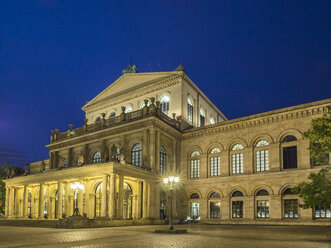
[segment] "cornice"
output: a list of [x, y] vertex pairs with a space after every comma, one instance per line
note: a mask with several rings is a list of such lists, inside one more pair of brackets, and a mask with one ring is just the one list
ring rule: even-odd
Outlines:
[[331, 99], [305, 104], [295, 106], [276, 110], [263, 113], [235, 119], [221, 122], [203, 127], [194, 128], [183, 132], [183, 139], [187, 139], [192, 137], [204, 135], [210, 135], [222, 132], [228, 132], [241, 129], [256, 127], [284, 121], [303, 118], [311, 116], [319, 115], [327, 113], [328, 109], [327, 106], [331, 103]]
[[180, 75], [174, 75], [173, 77], [162, 80], [152, 84], [132, 91], [113, 98], [114, 99], [104, 100], [99, 102], [89, 107], [87, 107], [91, 110], [85, 112], [88, 114], [93, 113], [100, 110], [119, 104], [123, 102], [131, 100], [145, 95], [156, 91], [162, 89], [170, 87], [179, 83], [181, 82], [178, 79], [182, 78], [182, 74], [178, 74]]

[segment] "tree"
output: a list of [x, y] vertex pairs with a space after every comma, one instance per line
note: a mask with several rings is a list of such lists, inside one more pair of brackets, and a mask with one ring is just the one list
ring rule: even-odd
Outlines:
[[317, 173], [311, 173], [308, 178], [308, 181], [305, 181], [298, 184], [293, 190], [295, 192], [303, 199], [304, 202], [305, 203], [299, 206], [305, 208], [313, 208], [316, 206], [329, 206], [331, 203], [331, 171], [330, 167], [326, 167], [322, 169]]
[[[303, 199], [304, 203], [299, 207], [308, 208], [313, 208], [316, 206], [329, 206], [331, 203], [331, 171], [330, 166], [326, 166], [316, 173], [311, 173], [308, 178], [308, 181], [305, 181], [298, 184], [293, 190], [295, 192]], [[310, 146], [309, 148], [311, 157], [314, 165], [325, 165], [329, 164], [329, 154], [331, 151], [331, 106], [328, 106], [328, 111], [323, 117], [314, 119], [312, 121], [312, 128], [303, 134], [305, 137], [309, 138], [310, 142]]]
[[329, 154], [331, 151], [331, 104], [328, 108], [328, 112], [320, 118], [312, 119], [312, 128], [305, 132], [304, 136], [310, 139], [310, 146], [309, 148], [311, 157], [316, 165], [323, 165], [328, 164], [329, 160]]

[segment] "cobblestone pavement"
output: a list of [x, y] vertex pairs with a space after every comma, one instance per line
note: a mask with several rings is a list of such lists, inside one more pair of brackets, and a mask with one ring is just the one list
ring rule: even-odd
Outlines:
[[154, 229], [166, 228], [166, 226], [139, 226], [119, 227], [80, 229], [63, 229], [47, 228], [25, 227], [0, 226], [0, 247], [66, 247], [85, 248], [110, 247], [114, 248], [121, 247], [134, 247], [183, 248], [187, 247], [192, 248], [198, 247], [219, 248], [227, 247], [234, 248], [256, 247], [271, 248], [271, 247], [284, 248], [300, 247], [301, 248], [311, 247], [318, 248], [331, 248], [331, 227], [278, 226], [229, 225], [192, 225], [188, 226], [180, 225], [175, 228], [184, 228], [188, 229], [188, 234], [158, 234], [154, 233]]

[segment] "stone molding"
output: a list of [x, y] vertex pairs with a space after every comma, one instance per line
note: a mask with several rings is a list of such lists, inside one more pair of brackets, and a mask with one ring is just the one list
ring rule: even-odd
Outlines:
[[235, 119], [227, 121], [220, 122], [214, 125], [194, 128], [183, 132], [183, 139], [188, 139], [192, 137], [204, 135], [211, 135], [217, 133], [233, 131], [241, 129], [249, 128], [271, 124], [284, 121], [303, 118], [311, 116], [325, 114], [328, 110], [327, 106], [331, 103], [331, 98], [326, 100], [320, 101], [309, 104], [305, 104], [296, 106], [263, 113], [240, 118]]

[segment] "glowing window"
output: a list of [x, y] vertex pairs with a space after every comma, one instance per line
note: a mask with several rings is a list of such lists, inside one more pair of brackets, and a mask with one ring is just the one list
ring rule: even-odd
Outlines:
[[167, 95], [165, 95], [161, 97], [160, 102], [160, 107], [162, 112], [167, 115], [169, 114], [169, 107], [170, 97]]

